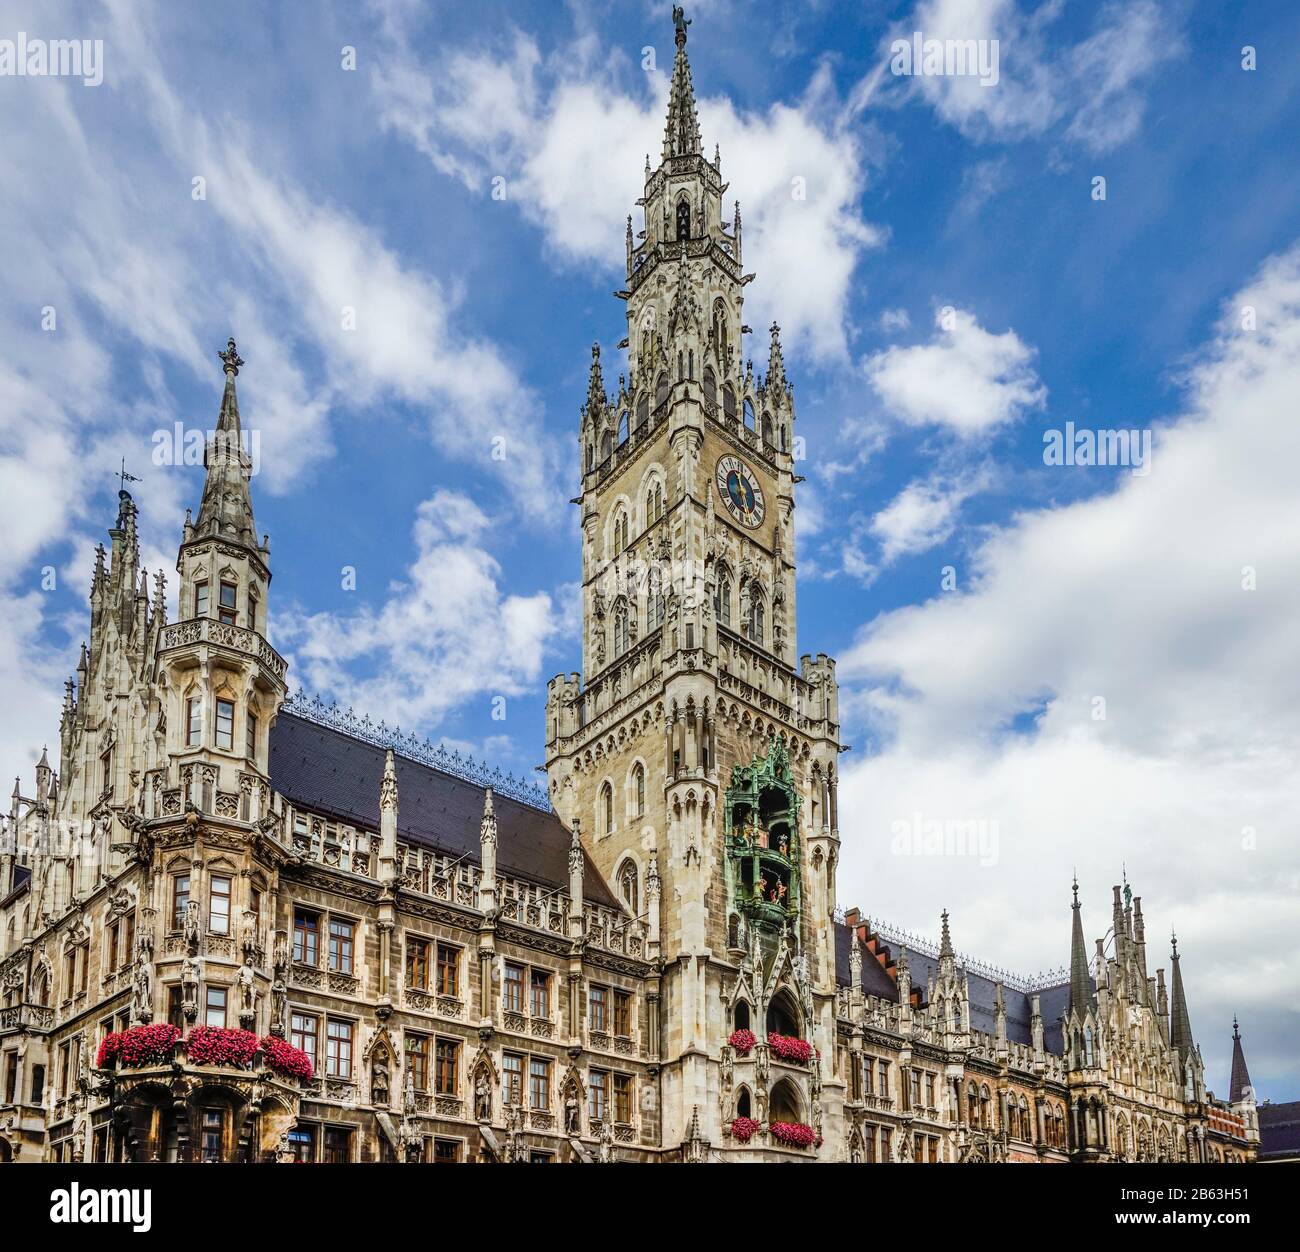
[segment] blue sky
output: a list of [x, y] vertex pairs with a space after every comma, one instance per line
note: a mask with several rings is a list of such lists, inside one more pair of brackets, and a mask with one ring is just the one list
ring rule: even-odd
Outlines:
[[[767, 323], [780, 320], [806, 454], [798, 510], [800, 649], [839, 657], [845, 736], [841, 902], [926, 933], [946, 905], [960, 948], [1027, 974], [1067, 958], [1070, 872], [1078, 866], [1088, 936], [1102, 933], [1122, 865], [1143, 900], [1158, 964], [1175, 926], [1211, 1088], [1224, 1089], [1234, 1010], [1263, 1096], [1299, 1097], [1296, 776], [1299, 723], [1296, 393], [1300, 382], [1300, 172], [1294, 159], [1300, 9], [1276, 2], [937, 0], [882, 5], [706, 3], [687, 6], [701, 129], [744, 213], [751, 354], [765, 368]], [[262, 440], [254, 509], [273, 546], [272, 633], [297, 682], [519, 772], [541, 763], [545, 679], [578, 666], [577, 422], [593, 340], [602, 344], [607, 382], [618, 376], [624, 219], [639, 192], [646, 150], [658, 158], [673, 43], [667, 3], [223, 5], [219, 18], [184, 5], [4, 2], [0, 34], [104, 39], [104, 84], [0, 77], [13, 177], [1, 199], [0, 489], [7, 501], [0, 579], [0, 746], [15, 773], [56, 737], [58, 701], [84, 631], [92, 549], [112, 520], [119, 458], [137, 475], [146, 565], [173, 573], [181, 516], [199, 500], [198, 470], [152, 463], [155, 431], [211, 426], [221, 393], [216, 349], [233, 333], [247, 362], [239, 381], [244, 421]], [[999, 83], [891, 75], [889, 41], [913, 32], [1000, 40]], [[1151, 472], [1044, 465], [1043, 432], [1065, 426], [1152, 432]], [[991, 862], [901, 855], [898, 823], [969, 819], [994, 822], [1000, 843]]]

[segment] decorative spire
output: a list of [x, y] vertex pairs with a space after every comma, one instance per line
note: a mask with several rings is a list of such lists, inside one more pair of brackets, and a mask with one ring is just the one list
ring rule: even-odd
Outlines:
[[769, 329], [771, 335], [769, 361], [766, 384], [769, 388], [778, 384], [783, 390], [789, 387], [784, 366], [779, 325], [774, 321]]
[[252, 462], [242, 448], [242, 434], [235, 380], [243, 362], [232, 337], [225, 351], [217, 354], [223, 363], [225, 386], [215, 432], [205, 451], [204, 462], [207, 474], [197, 520], [194, 527], [196, 534], [203, 537], [218, 535], [256, 547], [257, 540], [248, 481], [252, 473]]
[[1171, 934], [1172, 956], [1172, 996], [1170, 1030], [1170, 1044], [1184, 1062], [1193, 1050], [1194, 1044], [1180, 968], [1180, 959], [1177, 949], [1176, 934]]
[[690, 23], [680, 6], [674, 6], [673, 13], [676, 47], [662, 157], [666, 161], [673, 157], [701, 154], [701, 143], [690, 69], [685, 49], [687, 37], [686, 28]]
[[493, 803], [493, 791], [489, 786], [485, 791], [484, 807], [480, 830], [480, 843], [485, 846], [491, 844], [494, 848], [498, 841], [498, 828]]
[[589, 415], [597, 415], [603, 411], [607, 404], [607, 399], [604, 386], [600, 360], [600, 348], [598, 343], [594, 342], [591, 349], [592, 359], [589, 374], [589, 384], [586, 402], [586, 410]]
[[1246, 1063], [1236, 1016], [1233, 1017], [1233, 1050], [1230, 1085], [1230, 1103], [1254, 1098], [1254, 1093]]
[[941, 912], [941, 934], [940, 957], [954, 957], [954, 952], [950, 935], [949, 914], [946, 909]]
[[1070, 967], [1070, 988], [1067, 1012], [1077, 1012], [1080, 1019], [1085, 1015], [1091, 1001], [1093, 989], [1088, 966], [1088, 958], [1081, 917], [1081, 907], [1078, 895], [1077, 877], [1073, 882], [1071, 962]]
[[398, 785], [393, 751], [390, 749], [386, 752], [384, 769], [380, 790], [380, 806], [381, 812], [392, 812], [396, 814], [398, 810]]

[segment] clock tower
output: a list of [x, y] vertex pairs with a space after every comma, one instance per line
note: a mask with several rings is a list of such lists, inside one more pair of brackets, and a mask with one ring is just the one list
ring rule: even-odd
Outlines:
[[[745, 359], [744, 288], [740, 209], [726, 222], [720, 153], [704, 156], [686, 47], [688, 23], [676, 9], [676, 51], [660, 161], [646, 161], [641, 227], [626, 222], [626, 307], [626, 372], [608, 389], [598, 346], [593, 347], [587, 396], [580, 412], [583, 672], [553, 678], [547, 692], [547, 767], [551, 802], [626, 904], [661, 967], [644, 1015], [641, 1047], [657, 1066], [656, 1114], [662, 1147], [752, 1152], [729, 1133], [736, 1116], [819, 1127], [843, 1100], [829, 1063], [834, 1054], [836, 801], [839, 731], [834, 661], [796, 654], [794, 401], [774, 323], [764, 375]], [[769, 1033], [813, 1045], [812, 1059], [797, 1063], [771, 1053]], [[728, 1041], [738, 1028], [757, 1037], [744, 1052]]]

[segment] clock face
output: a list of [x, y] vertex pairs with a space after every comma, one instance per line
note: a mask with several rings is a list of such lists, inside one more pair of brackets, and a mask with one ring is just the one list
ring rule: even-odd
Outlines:
[[719, 494], [724, 506], [733, 518], [748, 528], [756, 528], [762, 523], [765, 513], [765, 503], [762, 490], [753, 471], [739, 458], [733, 455], [724, 455], [717, 463], [715, 478]]

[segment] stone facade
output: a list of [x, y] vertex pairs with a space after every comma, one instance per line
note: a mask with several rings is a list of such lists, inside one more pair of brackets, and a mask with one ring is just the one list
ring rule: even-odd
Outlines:
[[[596, 348], [580, 423], [584, 669], [548, 684], [545, 794], [302, 696], [288, 697], [285, 662], [267, 642], [270, 546], [256, 535], [235, 385], [242, 362], [232, 340], [221, 357], [226, 380], [197, 520], [186, 516], [178, 554], [180, 622], [167, 624], [163, 581], [140, 570], [135, 505], [127, 491], [92, 576], [90, 639], [67, 686], [57, 773], [42, 755], [31, 795], [16, 785], [0, 849], [0, 1158], [25, 1160], [1002, 1161], [1252, 1159], [1259, 1132], [1248, 1084], [1225, 1105], [1206, 1093], [1175, 954], [1171, 1006], [1161, 970], [1148, 978], [1141, 902], [1116, 894], [1113, 953], [1087, 958], [1076, 894], [1069, 976], [1028, 983], [957, 958], [945, 912], [937, 946], [837, 912], [839, 717], [834, 660], [795, 653], [795, 403], [774, 324], [765, 374], [742, 362], [744, 274], [739, 206], [725, 222], [720, 156], [703, 156], [681, 12], [661, 162], [646, 169], [643, 229], [627, 224], [627, 374], [609, 394]], [[247, 1065], [196, 1062], [192, 1031], [206, 1023], [293, 1043], [313, 1060], [311, 1079], [285, 1078], [259, 1057]], [[106, 1033], [168, 1021], [186, 1038], [170, 1061], [132, 1066], [97, 1063]]]

